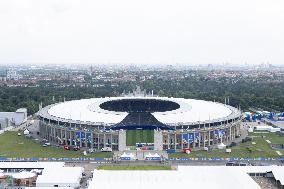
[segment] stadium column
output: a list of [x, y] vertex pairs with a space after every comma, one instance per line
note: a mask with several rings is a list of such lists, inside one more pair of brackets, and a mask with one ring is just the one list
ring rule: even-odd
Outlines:
[[239, 136], [239, 126], [238, 122], [235, 123], [236, 135]]
[[50, 141], [52, 141], [54, 131], [53, 133], [53, 127], [55, 126], [50, 126]]
[[155, 130], [154, 131], [154, 149], [159, 151], [163, 150], [163, 136], [161, 131]]
[[241, 123], [239, 122], [236, 124], [238, 125], [237, 130], [238, 128], [238, 135], [241, 135]]
[[233, 128], [233, 137], [235, 140], [235, 136], [237, 135], [237, 127], [234, 123]]
[[[81, 132], [83, 131], [79, 130], [76, 131], [79, 131], [79, 146], [81, 149], [82, 145]], [[77, 133], [75, 130], [74, 134], [77, 141], [78, 141], [77, 134]], [[79, 127], [79, 129], [80, 129], [80, 128]]]
[[230, 134], [229, 139], [231, 142], [232, 138], [232, 126], [230, 124], [229, 131], [229, 136]]
[[119, 130], [118, 141], [118, 150], [120, 151], [124, 151], [126, 148], [126, 131], [124, 130]]
[[60, 141], [61, 139], [60, 144], [62, 141], [62, 137], [63, 139], [62, 135], [63, 137], [63, 131], [61, 127], [60, 130]]
[[168, 149], [170, 149], [170, 135], [168, 131], [167, 135], [168, 139], [167, 137]]
[[91, 145], [91, 149], [95, 148], [94, 147], [94, 139], [93, 134], [95, 133], [91, 132], [91, 137], [90, 138], [91, 142], [90, 140]]
[[44, 122], [45, 134], [45, 139], [49, 138], [48, 137], [48, 124], [45, 124]]
[[53, 127], [53, 136], [52, 134], [53, 138], [52, 136], [53, 142], [55, 142], [56, 128], [54, 127]]
[[84, 141], [85, 145], [84, 143], [85, 147], [88, 147], [87, 136], [87, 131], [85, 131], [85, 140]]
[[66, 145], [67, 143], [67, 129], [66, 128], [64, 129], [65, 135], [64, 140]]
[[69, 130], [69, 141], [70, 141], [69, 145], [72, 146], [73, 138], [72, 140], [71, 130]]
[[[225, 132], [226, 136], [226, 142], [229, 142], [229, 130], [230, 129], [226, 128], [226, 134]], [[227, 125], [226, 124], [226, 126], [227, 126]]]
[[177, 147], [177, 136], [176, 138], [177, 133], [175, 133], [174, 136], [174, 148], [176, 151]]
[[231, 130], [231, 136], [233, 141], [235, 134], [234, 135], [235, 132], [233, 124], [231, 127], [232, 132]]
[[103, 133], [103, 147], [107, 146], [106, 145], [106, 135], [107, 134]]
[[[80, 149], [82, 147], [82, 143], [81, 132], [83, 131], [80, 131], [80, 136], [79, 140], [80, 144]], [[80, 129], [81, 129], [81, 128], [80, 127]]]
[[203, 147], [206, 147], [206, 131], [204, 131], [203, 134]]
[[113, 147], [112, 145], [113, 141], [112, 143], [113, 137], [113, 133], [110, 133], [110, 141], [111, 145], [110, 143], [111, 150]]
[[210, 146], [211, 137], [210, 128], [209, 126], [208, 137], [208, 146]]
[[99, 131], [97, 135], [98, 137], [97, 146], [97, 150], [101, 149], [100, 148], [100, 136]]
[[199, 135], [198, 142], [198, 146], [200, 149], [201, 145], [201, 136], [200, 129], [198, 135]]
[[[188, 139], [187, 144], [187, 148], [189, 148], [190, 147], [190, 143]], [[182, 142], [182, 150], [183, 148], [183, 140], [181, 140]], [[193, 139], [193, 145], [194, 143], [194, 137]]]
[[55, 129], [54, 127], [56, 127], [55, 126], [51, 127], [51, 141], [54, 141], [54, 137]]
[[47, 133], [46, 139], [50, 140], [51, 135], [50, 128], [51, 126], [50, 125], [46, 125], [46, 129]]

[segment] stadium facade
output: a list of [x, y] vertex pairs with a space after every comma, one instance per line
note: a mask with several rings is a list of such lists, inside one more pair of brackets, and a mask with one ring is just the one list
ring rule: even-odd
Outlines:
[[199, 148], [212, 146], [220, 143], [229, 142], [233, 140], [240, 135], [241, 111], [231, 106], [215, 102], [191, 99], [175, 98], [159, 97], [152, 94], [147, 94], [138, 87], [133, 93], [123, 94], [119, 97], [96, 98], [68, 101], [50, 105], [43, 108], [36, 114], [40, 120], [40, 135], [47, 140], [61, 144], [99, 149], [110, 146], [113, 150], [122, 151], [128, 149], [127, 142], [128, 137], [127, 132], [134, 131], [141, 131], [143, 136], [143, 131], [150, 131], [154, 134], [152, 144], [141, 136], [141, 143], [151, 146], [156, 150], [192, 148]]

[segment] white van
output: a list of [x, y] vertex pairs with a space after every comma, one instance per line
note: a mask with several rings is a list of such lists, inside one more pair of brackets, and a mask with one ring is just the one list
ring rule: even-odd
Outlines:
[[105, 147], [101, 149], [101, 152], [112, 152], [112, 148], [108, 147]]

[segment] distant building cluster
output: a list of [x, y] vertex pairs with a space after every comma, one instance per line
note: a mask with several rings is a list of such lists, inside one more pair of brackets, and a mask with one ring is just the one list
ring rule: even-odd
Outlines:
[[10, 69], [7, 71], [6, 78], [6, 80], [19, 80], [23, 79], [23, 77], [20, 73], [19, 75], [16, 70]]
[[171, 66], [152, 68], [145, 66], [141, 67], [131, 66], [130, 67], [106, 66], [102, 67], [98, 66], [92, 66], [87, 68], [83, 66], [79, 67], [66, 67], [57, 65], [41, 66], [25, 66], [9, 68], [11, 67], [0, 68], [0, 86], [17, 87], [37, 87], [42, 86], [62, 88], [65, 87], [92, 87], [96, 88], [109, 86], [116, 87], [125, 82], [145, 82], [151, 80], [176, 81], [181, 81], [190, 78], [194, 78], [198, 80], [213, 80], [215, 81], [235, 83], [243, 79], [250, 80], [254, 82], [258, 82], [260, 81], [267, 83], [275, 83], [283, 81], [283, 68], [274, 67], [269, 64], [263, 64], [253, 67], [239, 67], [217, 66], [212, 65], [192, 67], [175, 67]]

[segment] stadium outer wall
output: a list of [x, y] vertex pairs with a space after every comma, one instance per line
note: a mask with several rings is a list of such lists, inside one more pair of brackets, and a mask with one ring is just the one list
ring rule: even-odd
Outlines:
[[[128, 149], [126, 145], [126, 130], [109, 130], [110, 126], [102, 124], [100, 125], [95, 125], [83, 123], [79, 123], [71, 120], [67, 121], [55, 119], [45, 116], [47, 111], [53, 104], [44, 108], [37, 114], [40, 121], [39, 127], [40, 136], [49, 141], [60, 144], [65, 144], [71, 146], [77, 146], [96, 149], [99, 150], [105, 147], [110, 147], [114, 150], [122, 151]], [[154, 143], [154, 150], [160, 150], [173, 149], [177, 150], [185, 148], [194, 148], [199, 149], [216, 145], [222, 143], [228, 144], [230, 142], [240, 135], [241, 113], [229, 119], [221, 121], [217, 123], [215, 122], [203, 124], [197, 124], [190, 129], [186, 126], [173, 126], [173, 130], [155, 130], [154, 135], [155, 136]]]
[[[49, 141], [54, 142], [60, 144], [64, 144], [72, 146], [77, 146], [91, 148], [99, 150], [104, 147], [110, 147], [114, 150], [118, 150], [122, 151], [126, 149], [126, 137], [122, 137], [124, 130], [117, 131], [113, 131], [85, 130], [79, 127], [74, 128], [70, 127], [64, 127], [60, 125], [56, 124], [52, 124], [45, 120], [40, 118], [40, 136], [45, 139]], [[155, 131], [162, 135], [162, 144], [156, 144], [154, 139], [155, 150], [177, 149], [188, 148], [198, 148], [207, 147], [222, 143], [228, 143], [233, 140], [240, 135], [240, 121], [236, 121], [222, 126], [222, 130], [224, 130], [223, 136], [217, 136], [216, 132], [221, 128], [203, 128], [199, 130], [191, 131], [175, 130], [177, 131]], [[193, 136], [193, 138], [188, 140], [189, 142], [184, 140], [184, 135]], [[119, 143], [125, 144], [122, 147]]]

